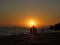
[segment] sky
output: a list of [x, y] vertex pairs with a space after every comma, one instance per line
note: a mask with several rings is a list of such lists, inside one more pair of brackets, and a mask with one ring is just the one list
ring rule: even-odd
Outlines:
[[47, 26], [52, 25], [56, 23], [59, 23], [60, 21], [60, 0], [0, 0], [0, 26], [28, 26], [29, 21], [31, 21], [31, 20], [35, 21], [36, 25], [43, 26]]

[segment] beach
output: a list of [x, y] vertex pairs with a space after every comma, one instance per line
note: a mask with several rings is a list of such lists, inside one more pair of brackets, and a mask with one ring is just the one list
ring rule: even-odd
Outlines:
[[5, 36], [0, 36], [0, 44], [3, 45], [56, 45], [60, 44], [60, 33], [56, 32], [52, 33], [46, 33], [34, 34], [21, 34], [17, 35]]

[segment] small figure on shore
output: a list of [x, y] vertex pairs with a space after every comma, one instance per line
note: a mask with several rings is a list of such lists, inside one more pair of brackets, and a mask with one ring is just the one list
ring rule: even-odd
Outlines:
[[34, 25], [30, 28], [30, 32], [32, 35], [32, 33], [36, 34], [37, 32], [37, 30], [35, 26]]

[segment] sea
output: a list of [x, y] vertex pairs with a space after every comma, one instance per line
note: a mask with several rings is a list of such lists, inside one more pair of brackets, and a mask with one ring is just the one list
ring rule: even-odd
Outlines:
[[[29, 34], [30, 33], [30, 29], [28, 28], [14, 28], [16, 27], [12, 28], [11, 27], [7, 28], [3, 27], [5, 28], [0, 28], [0, 36], [4, 36], [11, 35], [24, 34]], [[60, 32], [59, 30], [55, 31], [56, 30], [44, 30], [42, 33], [42, 29], [38, 28], [37, 29], [37, 34], [44, 33], [49, 33], [56, 32]]]
[[0, 45], [58, 45], [59, 44], [60, 45], [60, 31], [58, 29], [57, 31], [53, 30], [45, 30], [47, 29], [43, 30], [43, 31], [42, 33], [42, 29], [37, 29], [37, 34], [30, 34], [30, 28], [7, 28], [3, 27], [5, 28], [0, 28]]

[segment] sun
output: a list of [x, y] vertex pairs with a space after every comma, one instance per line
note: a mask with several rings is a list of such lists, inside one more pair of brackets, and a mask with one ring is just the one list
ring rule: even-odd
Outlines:
[[34, 21], [30, 21], [30, 25], [32, 26], [36, 24], [35, 23]]

